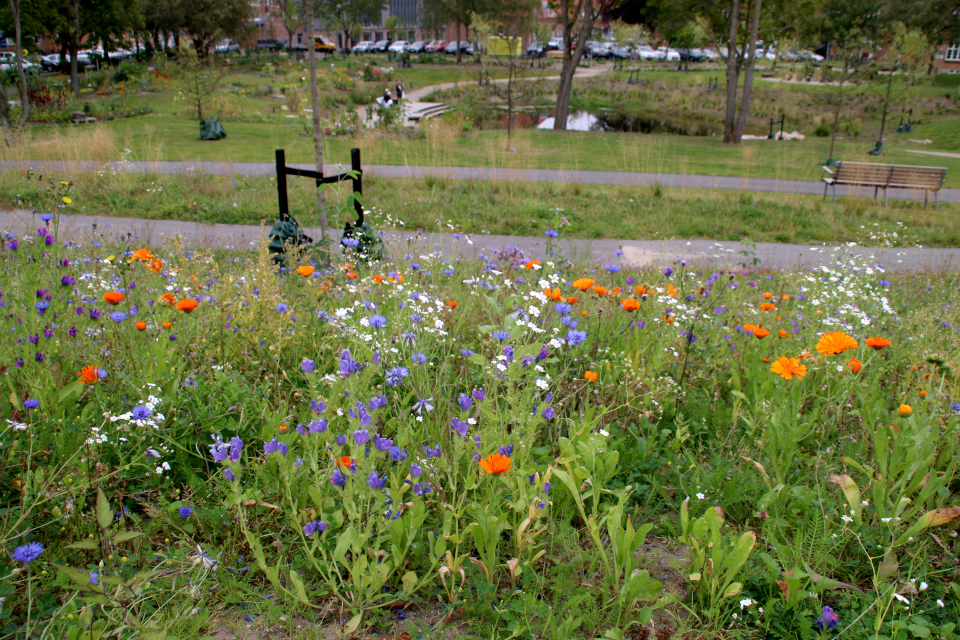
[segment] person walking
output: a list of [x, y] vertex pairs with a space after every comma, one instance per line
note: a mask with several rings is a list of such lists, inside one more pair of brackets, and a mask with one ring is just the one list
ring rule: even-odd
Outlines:
[[403, 97], [403, 88], [401, 84], [397, 82], [396, 89], [397, 101], [399, 102]]

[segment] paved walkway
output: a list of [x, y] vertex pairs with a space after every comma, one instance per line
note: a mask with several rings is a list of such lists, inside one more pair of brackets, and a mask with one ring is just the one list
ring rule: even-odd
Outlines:
[[[460, 180], [487, 180], [645, 186], [657, 184], [667, 188], [710, 189], [815, 195], [823, 195], [823, 182], [767, 178], [656, 173], [581, 170], [383, 165], [364, 165], [363, 170], [367, 175], [390, 178], [423, 178], [429, 176], [442, 177]], [[155, 162], [108, 162], [111, 169], [118, 172], [151, 173], [166, 175], [202, 172], [218, 175], [275, 176], [275, 163], [188, 162], [178, 161], [159, 161]], [[0, 170], [16, 170], [31, 169], [69, 175], [74, 173], [95, 172], [103, 169], [104, 164], [90, 161], [76, 162], [50, 161], [7, 161], [0, 161]], [[897, 189], [889, 189], [889, 199], [924, 201], [924, 192]], [[838, 187], [837, 196], [854, 196], [873, 199], [873, 192], [868, 188]], [[940, 189], [940, 202], [960, 203], [960, 189]], [[339, 173], [342, 169], [339, 165], [324, 165], [325, 174]], [[297, 167], [312, 170], [312, 164], [293, 164]]]
[[904, 150], [905, 152], [910, 153], [926, 155], [943, 157], [954, 158], [960, 158], [960, 153], [948, 152], [927, 151], [921, 150]]
[[[882, 264], [885, 269], [900, 272], [922, 270], [934, 272], [960, 271], [960, 249], [921, 249], [859, 248], [759, 243], [753, 246], [735, 242], [719, 242], [704, 240], [643, 241], [606, 239], [592, 241], [571, 239], [560, 242], [560, 251], [568, 258], [595, 262], [599, 265], [622, 263], [641, 266], [667, 264], [681, 257], [723, 267], [745, 264], [753, 268], [753, 257], [759, 258], [761, 269], [807, 269], [820, 265], [835, 265], [840, 255], [866, 256], [870, 264]], [[122, 218], [82, 215], [64, 215], [61, 221], [61, 231], [65, 237], [83, 242], [96, 235], [110, 241], [122, 238], [135, 240], [134, 244], [157, 247], [168, 237], [180, 236], [188, 246], [238, 248], [250, 248], [268, 228], [249, 225], [208, 225], [192, 222]], [[519, 247], [535, 258], [544, 258], [547, 246], [546, 238], [483, 235], [455, 238], [449, 234], [385, 232], [386, 240], [391, 251], [421, 255], [435, 248], [441, 249], [448, 255], [456, 253], [466, 256], [491, 255], [492, 250], [509, 245]], [[0, 231], [19, 234], [31, 233], [44, 224], [29, 211], [0, 211]], [[320, 238], [319, 229], [305, 229], [309, 236]], [[614, 254], [618, 249], [623, 252], [622, 258]]]

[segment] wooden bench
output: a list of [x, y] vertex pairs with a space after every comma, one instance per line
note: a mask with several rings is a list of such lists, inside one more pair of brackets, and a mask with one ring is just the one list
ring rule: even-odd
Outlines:
[[880, 189], [884, 189], [884, 203], [887, 204], [887, 188], [896, 188], [920, 190], [925, 191], [925, 207], [930, 193], [934, 192], [937, 209], [939, 192], [945, 180], [946, 168], [908, 165], [889, 165], [885, 164], [841, 161], [837, 165], [834, 171], [825, 166], [822, 168], [830, 175], [822, 177], [825, 184], [824, 201], [826, 198], [828, 188], [833, 187], [833, 201], [836, 201], [836, 185], [843, 185], [875, 187], [875, 199]]

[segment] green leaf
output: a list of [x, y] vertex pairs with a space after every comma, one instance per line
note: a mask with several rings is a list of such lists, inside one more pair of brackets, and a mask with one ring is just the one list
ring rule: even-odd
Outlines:
[[143, 533], [138, 531], [124, 531], [117, 534], [113, 539], [114, 544], [119, 544], [127, 541], [132, 540], [143, 535]]
[[408, 571], [402, 578], [401, 583], [402, 581], [403, 591], [408, 595], [412, 595], [416, 589], [417, 581], [417, 574], [412, 571]]
[[881, 583], [885, 583], [889, 582], [898, 575], [899, 569], [899, 564], [896, 554], [891, 550], [886, 553], [878, 571], [878, 579]]
[[930, 637], [930, 630], [928, 627], [917, 624], [908, 624], [907, 627], [917, 638], [925, 638]]
[[298, 599], [304, 604], [309, 605], [310, 601], [307, 595], [304, 584], [300, 576], [295, 572], [297, 571], [291, 569], [289, 575], [290, 581], [293, 586]]
[[110, 504], [102, 490], [98, 488], [98, 493], [96, 507], [96, 515], [98, 524], [101, 529], [107, 529], [113, 522], [114, 518], [114, 514], [110, 507]]
[[362, 613], [356, 615], [348, 622], [344, 628], [344, 635], [351, 635], [358, 629], [360, 624], [362, 620]]
[[81, 396], [85, 388], [84, 385], [77, 383], [72, 383], [61, 389], [59, 395], [59, 404], [64, 404], [70, 400], [75, 400]]
[[723, 594], [723, 598], [730, 598], [739, 595], [742, 590], [742, 584], [738, 582], [735, 582], [730, 585], [726, 589]]

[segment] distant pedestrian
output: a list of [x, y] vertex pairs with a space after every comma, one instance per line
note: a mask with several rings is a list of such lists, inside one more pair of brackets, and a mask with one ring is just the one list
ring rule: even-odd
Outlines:
[[392, 97], [388, 87], [384, 93], [382, 100], [384, 106], [388, 106], [389, 107], [392, 103]]
[[401, 84], [397, 83], [396, 87], [396, 91], [397, 101], [399, 102], [403, 97], [403, 88]]

